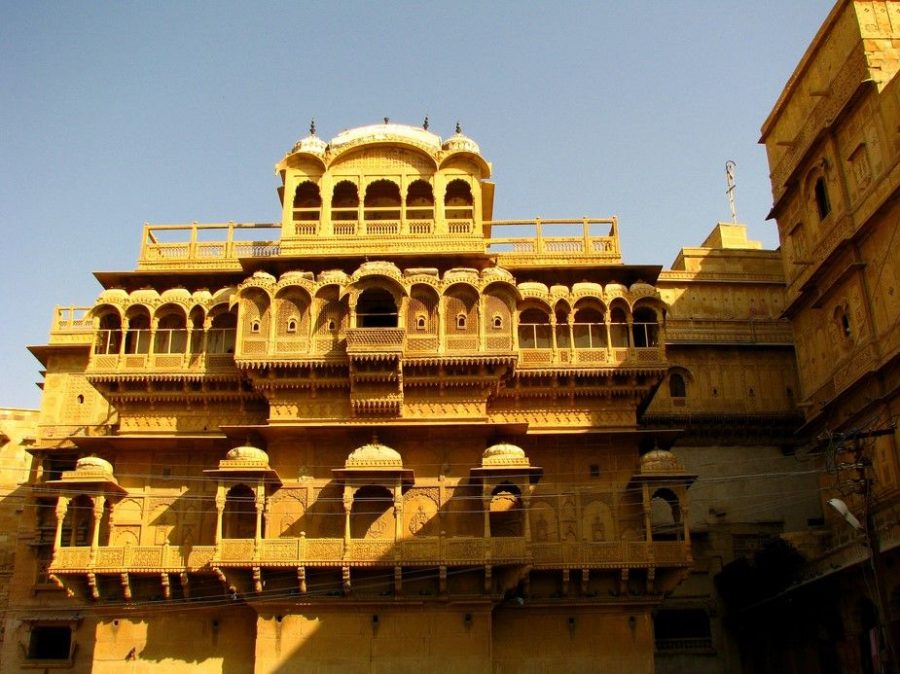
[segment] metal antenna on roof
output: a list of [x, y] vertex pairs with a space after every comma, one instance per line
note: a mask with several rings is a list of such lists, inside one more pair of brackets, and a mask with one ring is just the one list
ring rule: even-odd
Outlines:
[[734, 161], [728, 160], [725, 165], [727, 188], [726, 192], [728, 199], [733, 223], [737, 223], [735, 200], [734, 194], [735, 188], [735, 171], [736, 165]]

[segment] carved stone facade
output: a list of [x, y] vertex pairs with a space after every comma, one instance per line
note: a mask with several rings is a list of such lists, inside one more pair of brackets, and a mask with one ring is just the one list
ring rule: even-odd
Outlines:
[[[809, 440], [805, 451], [821, 471], [819, 489], [827, 526], [813, 535], [796, 535], [792, 540], [807, 556], [801, 583], [781, 599], [745, 616], [746, 664], [751, 671], [897, 671], [900, 585], [896, 548], [900, 535], [896, 514], [900, 489], [897, 419], [900, 414], [900, 132], [900, 41], [900, 2], [839, 1], [806, 52], [761, 130], [771, 169], [775, 218], [782, 244], [787, 288], [784, 316], [791, 321], [796, 339], [799, 386], [794, 392], [805, 419], [800, 434]], [[862, 531], [852, 528], [839, 511], [843, 507], [858, 518]]]
[[[676, 647], [699, 657], [731, 648], [717, 623], [708, 542], [710, 522], [758, 531], [761, 514], [708, 515], [722, 490], [698, 484], [705, 497], [693, 505], [689, 489], [711, 455], [726, 462], [782, 456], [797, 420], [792, 332], [784, 319], [784, 279], [777, 252], [760, 250], [739, 225], [719, 224], [701, 247], [684, 249], [671, 270], [622, 263], [616, 219], [494, 221], [491, 169], [475, 143], [460, 132], [443, 141], [428, 130], [387, 123], [345, 131], [328, 143], [312, 134], [298, 142], [276, 168], [283, 181], [281, 223], [145, 227], [137, 270], [98, 274], [105, 288], [92, 307], [59, 309], [47, 345], [31, 348], [47, 369], [33, 479], [34, 508], [25, 512], [15, 573], [19, 614], [9, 617], [3, 662], [101, 672], [138, 660], [142, 670], [293, 671], [302, 663], [322, 671], [370, 671], [383, 668], [453, 671], [575, 671], [650, 672]], [[654, 613], [682, 610], [701, 605], [706, 627], [690, 639], [654, 636]], [[693, 570], [707, 568], [700, 600], [691, 582], [668, 610], [663, 602]], [[816, 500], [791, 511], [789, 522], [817, 516]], [[691, 534], [704, 544], [699, 558]]]

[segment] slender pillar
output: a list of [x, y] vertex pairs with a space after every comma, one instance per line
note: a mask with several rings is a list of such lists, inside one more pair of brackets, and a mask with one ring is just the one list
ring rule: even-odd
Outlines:
[[226, 500], [224, 486], [221, 481], [219, 482], [215, 499], [215, 503], [217, 515], [215, 537], [215, 544], [217, 548], [221, 545], [223, 534], [223, 517]]
[[393, 489], [393, 504], [395, 520], [395, 543], [399, 544], [402, 534], [403, 509], [402, 496], [402, 485], [399, 479]]
[[255, 491], [255, 508], [256, 512], [255, 535], [255, 540], [257, 548], [259, 547], [262, 536], [262, 517], [265, 504], [265, 489], [263, 484], [261, 481], [257, 483]]
[[345, 549], [349, 550], [351, 538], [351, 515], [354, 491], [352, 487], [346, 485], [344, 488], [343, 504], [345, 513], [345, 522], [344, 533]]
[[491, 538], [490, 513], [490, 507], [491, 503], [490, 488], [489, 484], [483, 484], [483, 496], [482, 500], [483, 504], [484, 528], [484, 538]]
[[64, 520], [70, 500], [69, 497], [59, 496], [57, 502], [55, 513], [56, 513], [56, 528], [53, 549], [54, 554], [62, 546], [62, 532]]

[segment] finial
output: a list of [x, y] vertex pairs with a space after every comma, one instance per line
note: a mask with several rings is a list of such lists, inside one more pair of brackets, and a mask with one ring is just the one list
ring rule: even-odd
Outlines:
[[388, 124], [390, 120], [390, 118], [386, 116], [382, 119], [384, 119], [384, 124]]
[[376, 432], [373, 432], [372, 435], [371, 444], [374, 445], [380, 444], [378, 442], [378, 437]]
[[726, 192], [728, 199], [733, 223], [737, 223], [735, 200], [734, 194], [735, 188], [735, 171], [736, 165], [734, 161], [728, 160], [725, 165], [727, 188]]
[[429, 127], [429, 118], [427, 114], [426, 115], [423, 122], [423, 129], [427, 131]]
[[459, 121], [457, 121], [455, 129], [455, 131], [457, 134], [461, 134], [462, 133], [462, 129], [461, 125]]
[[310, 123], [309, 129], [310, 135], [315, 136], [316, 134], [316, 128], [315, 119], [313, 118]]

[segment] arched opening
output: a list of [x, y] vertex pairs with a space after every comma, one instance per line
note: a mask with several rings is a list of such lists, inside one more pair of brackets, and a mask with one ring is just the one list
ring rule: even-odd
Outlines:
[[256, 498], [254, 492], [247, 486], [243, 484], [233, 486], [227, 493], [223, 517], [223, 538], [230, 539], [251, 539], [256, 537], [256, 511], [255, 506]]
[[577, 309], [573, 326], [575, 349], [607, 349], [607, 339], [604, 312], [594, 307], [587, 307]]
[[[478, 320], [478, 295], [472, 288], [463, 284], [457, 284], [445, 291], [444, 299], [444, 323], [446, 332], [447, 348], [451, 350], [470, 349], [477, 349], [479, 329]], [[460, 316], [464, 318], [460, 322]]]
[[406, 201], [406, 218], [409, 220], [433, 220], [434, 216], [434, 199], [432, 187], [426, 180], [416, 180], [410, 184], [407, 190]]
[[367, 187], [364, 201], [365, 213], [365, 219], [369, 221], [400, 220], [401, 195], [399, 186], [390, 180], [377, 180]]
[[224, 309], [213, 314], [207, 338], [207, 352], [211, 354], [233, 354], [235, 346], [237, 320], [235, 314]]
[[815, 181], [814, 190], [814, 194], [818, 216], [820, 221], [825, 219], [829, 214], [831, 210], [831, 206], [826, 183], [824, 177], [820, 177]]
[[99, 326], [95, 341], [94, 350], [94, 354], [109, 354], [116, 355], [120, 352], [122, 334], [121, 327], [121, 319], [118, 313], [113, 310], [110, 310], [103, 313], [99, 319]]
[[173, 312], [161, 317], [158, 322], [154, 342], [154, 354], [184, 353], [186, 349], [187, 339], [185, 316], [179, 313]]
[[246, 354], [257, 354], [265, 352], [269, 330], [270, 308], [269, 296], [261, 290], [253, 288], [244, 294], [241, 304], [243, 328], [242, 339], [242, 351]]
[[473, 198], [471, 188], [468, 182], [460, 179], [455, 179], [448, 184], [445, 193], [445, 215], [448, 220], [457, 219], [471, 219], [473, 216]]
[[411, 290], [407, 308], [407, 332], [427, 336], [434, 336], [437, 332], [437, 316], [438, 296], [432, 288], [424, 285], [417, 285]]
[[341, 181], [334, 188], [331, 205], [332, 216], [332, 220], [337, 221], [357, 221], [358, 217], [359, 198], [357, 186], [353, 183], [348, 181]]
[[556, 306], [554, 312], [556, 323], [556, 344], [559, 349], [564, 350], [570, 349], [572, 344], [572, 333], [568, 323], [568, 319], [570, 312], [568, 305], [562, 302]]
[[150, 318], [149, 313], [144, 307], [137, 307], [127, 313], [127, 328], [125, 350], [126, 354], [147, 354], [150, 350]]
[[610, 334], [612, 347], [619, 348], [625, 348], [629, 346], [627, 315], [625, 310], [621, 307], [614, 307], [610, 312]]
[[672, 373], [669, 377], [669, 393], [671, 398], [686, 398], [686, 386], [684, 377], [679, 373]]
[[545, 349], [552, 348], [551, 326], [547, 312], [537, 308], [529, 308], [520, 313], [518, 331], [520, 348], [527, 349]]
[[205, 321], [204, 310], [198, 306], [192, 309], [188, 318], [188, 324], [191, 329], [190, 331], [189, 350], [191, 354], [197, 354], [201, 353], [203, 346], [204, 325]]
[[363, 291], [358, 299], [356, 308], [357, 326], [363, 328], [377, 328], [398, 327], [398, 312], [394, 297], [387, 291], [381, 288], [370, 288]]
[[653, 540], [681, 540], [683, 532], [680, 507], [678, 498], [672, 490], [666, 488], [662, 488], [654, 492], [651, 498], [651, 534]]
[[351, 537], [356, 539], [371, 538], [381, 539], [386, 538], [393, 538], [395, 534], [394, 525], [393, 500], [391, 492], [386, 488], [382, 486], [367, 485], [357, 490], [354, 496], [351, 512]]
[[524, 516], [519, 488], [512, 484], [504, 482], [493, 489], [491, 493], [490, 510], [490, 532], [492, 537], [520, 537], [524, 535]]
[[78, 547], [90, 546], [91, 542], [93, 523], [93, 502], [86, 494], [80, 494], [70, 501], [64, 518], [62, 542], [63, 546]]
[[633, 335], [633, 345], [637, 348], [646, 348], [657, 347], [659, 343], [659, 332], [656, 312], [652, 309], [648, 307], [642, 307], [635, 310], [634, 314], [632, 327]]
[[296, 187], [293, 203], [293, 218], [295, 222], [308, 221], [318, 221], [320, 216], [321, 203], [322, 203], [318, 185], [310, 181], [304, 181]]
[[[276, 330], [278, 338], [291, 340], [291, 344], [296, 346], [296, 340], [304, 337], [308, 334], [310, 297], [304, 292], [296, 288], [287, 290], [276, 297], [277, 311], [277, 319]], [[279, 343], [279, 350], [286, 347], [289, 343]]]

